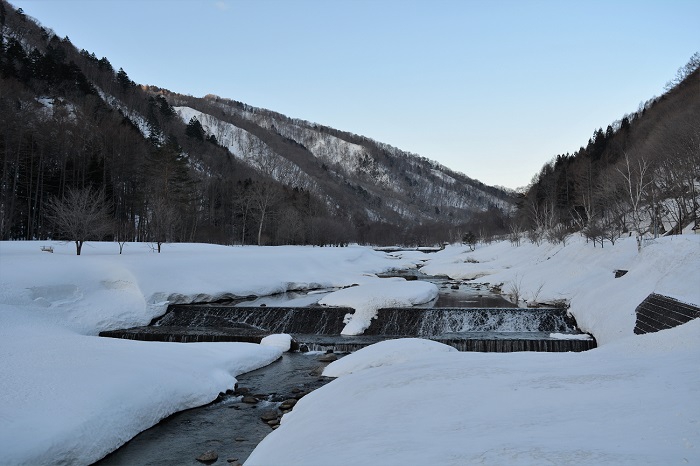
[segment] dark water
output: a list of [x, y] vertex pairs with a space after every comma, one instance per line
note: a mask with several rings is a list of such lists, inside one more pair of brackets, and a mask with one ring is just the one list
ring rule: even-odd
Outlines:
[[201, 465], [196, 458], [207, 450], [215, 450], [220, 458], [215, 464], [227, 464], [228, 459], [236, 458], [242, 464], [258, 444], [273, 429], [259, 418], [263, 412], [276, 409], [282, 401], [316, 389], [332, 379], [318, 376], [326, 364], [318, 361], [318, 354], [285, 353], [280, 360], [260, 369], [238, 376], [238, 387], [249, 388], [251, 394], [264, 394], [266, 399], [254, 405], [243, 403], [241, 396], [225, 396], [222, 400], [206, 406], [174, 414], [157, 425], [139, 434], [122, 447], [95, 464], [100, 466], [117, 465], [133, 466], [138, 465]]

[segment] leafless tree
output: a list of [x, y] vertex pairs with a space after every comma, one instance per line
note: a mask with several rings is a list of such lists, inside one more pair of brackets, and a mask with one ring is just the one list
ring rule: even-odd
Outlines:
[[623, 182], [624, 192], [624, 198], [629, 207], [631, 218], [632, 227], [636, 233], [637, 239], [638, 250], [641, 250], [642, 244], [642, 237], [646, 230], [643, 227], [643, 208], [645, 199], [648, 194], [648, 190], [652, 184], [652, 174], [653, 172], [651, 163], [643, 156], [637, 157], [636, 160], [632, 160], [628, 153], [625, 153], [623, 163], [615, 169], [620, 176]]
[[265, 219], [269, 216], [271, 211], [281, 198], [281, 193], [276, 185], [269, 183], [261, 182], [252, 186], [252, 202], [259, 215], [259, 220], [257, 240], [258, 245], [262, 245], [262, 235]]
[[69, 240], [75, 242], [77, 255], [81, 254], [82, 246], [86, 240], [94, 239], [99, 240], [112, 231], [112, 221], [110, 215], [110, 209], [105, 199], [104, 192], [91, 189], [93, 188], [75, 189], [68, 188], [62, 200], [55, 198], [49, 201], [49, 217], [53, 222], [59, 233]]
[[156, 197], [151, 203], [149, 207], [148, 230], [150, 241], [156, 244], [156, 250], [160, 254], [162, 244], [170, 240], [173, 233], [174, 224], [176, 223], [177, 215], [176, 211], [172, 205], [162, 197]]

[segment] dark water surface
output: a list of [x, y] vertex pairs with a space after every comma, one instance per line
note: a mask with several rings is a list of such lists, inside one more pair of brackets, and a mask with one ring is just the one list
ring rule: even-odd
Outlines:
[[280, 360], [260, 369], [238, 376], [238, 387], [250, 388], [250, 394], [266, 394], [266, 399], [254, 405], [243, 403], [240, 396], [228, 396], [212, 404], [174, 414], [155, 426], [139, 434], [122, 447], [95, 464], [100, 466], [117, 465], [169, 465], [202, 465], [195, 459], [207, 450], [215, 450], [220, 458], [215, 464], [227, 464], [228, 459], [236, 458], [242, 464], [257, 445], [273, 429], [259, 418], [263, 412], [277, 408], [281, 401], [297, 396], [299, 392], [309, 392], [332, 380], [318, 375], [326, 364], [318, 361], [318, 354], [285, 353]]

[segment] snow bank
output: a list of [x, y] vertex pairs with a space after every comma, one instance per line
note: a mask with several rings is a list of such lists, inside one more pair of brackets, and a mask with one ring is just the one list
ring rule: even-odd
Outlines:
[[388, 340], [368, 346], [329, 364], [323, 371], [323, 375], [329, 377], [338, 377], [370, 368], [386, 366], [405, 362], [413, 358], [415, 354], [422, 354], [438, 352], [453, 352], [458, 350], [450, 346], [430, 340], [415, 338]]
[[282, 353], [290, 350], [292, 339], [291, 335], [285, 334], [275, 334], [264, 337], [261, 341], [260, 344], [264, 346], [268, 346], [280, 349]]
[[[600, 345], [632, 335], [635, 323], [635, 309], [652, 291], [686, 302], [700, 304], [700, 266], [700, 235], [684, 235], [661, 238], [650, 243], [638, 254], [635, 238], [622, 238], [613, 246], [607, 243], [604, 248], [595, 247], [580, 237], [572, 237], [566, 246], [544, 243], [539, 246], [526, 242], [517, 248], [506, 241], [480, 247], [471, 253], [468, 247], [452, 246], [432, 255], [431, 259], [421, 270], [428, 274], [444, 274], [456, 279], [470, 279], [476, 277], [475, 282], [499, 285], [505, 295], [517, 291], [521, 298], [520, 305], [533, 302], [549, 302], [561, 300], [567, 302], [581, 329], [594, 335]], [[626, 275], [616, 279], [614, 273], [617, 269], [628, 270]]]
[[368, 328], [378, 309], [389, 307], [404, 307], [426, 303], [436, 298], [438, 294], [438, 289], [434, 284], [420, 281], [407, 281], [402, 278], [376, 278], [357, 286], [340, 290], [326, 296], [320, 300], [319, 304], [335, 306], [347, 306], [356, 310], [349, 318], [341, 334], [346, 335], [356, 335], [361, 334]]
[[[281, 427], [267, 436], [246, 461], [246, 466], [277, 464], [298, 465], [378, 464], [385, 465], [422, 464], [456, 465], [473, 464], [538, 464], [617, 465], [700, 464], [700, 398], [696, 395], [700, 380], [697, 362], [700, 357], [700, 320], [656, 334], [631, 337], [585, 353], [476, 353], [407, 351], [403, 361], [345, 375], [300, 400], [293, 412], [283, 417]], [[393, 358], [378, 351], [373, 354], [377, 360]], [[390, 354], [396, 348], [385, 348]]]
[[85, 336], [53, 326], [36, 327], [36, 321], [29, 319], [6, 327], [8, 315], [4, 306], [0, 310], [3, 325], [0, 331], [0, 358], [3, 374], [0, 383], [0, 446], [3, 464], [89, 464], [101, 458], [140, 432], [173, 413], [212, 402], [219, 393], [234, 388], [237, 375], [271, 363], [281, 355], [281, 349], [245, 343], [223, 343], [185, 344], [142, 342]]
[[[286, 291], [345, 286], [361, 281], [363, 276], [413, 264], [366, 248], [236, 247], [196, 244], [164, 244], [162, 254], [153, 253], [148, 244], [126, 244], [121, 256], [116, 243], [87, 243], [78, 257], [72, 244], [56, 242], [0, 242], [0, 450], [3, 464], [90, 464], [173, 412], [212, 402], [220, 392], [235, 387], [235, 376], [270, 363], [289, 347], [289, 336], [276, 336], [265, 342], [273, 346], [236, 343], [201, 343], [181, 344], [130, 341], [95, 337], [100, 330], [145, 325], [166, 310], [168, 304], [215, 300], [221, 297], [264, 295]], [[53, 254], [40, 251], [41, 246], [53, 246]]]
[[[696, 305], [700, 305], [700, 238], [697, 234], [657, 239], [638, 253], [634, 239], [622, 239], [615, 245], [595, 248], [580, 238], [571, 238], [567, 246], [525, 243], [517, 248], [504, 241], [470, 251], [467, 247], [453, 246], [428, 256], [407, 252], [392, 253], [398, 258], [424, 264], [422, 272], [499, 285], [506, 294], [517, 291], [524, 302], [566, 300], [582, 328], [593, 333], [601, 346], [585, 353], [489, 353], [427, 352], [402, 339], [374, 345], [329, 365], [324, 374], [340, 378], [305, 397], [282, 420], [282, 426], [265, 438], [248, 459], [245, 465], [412, 464], [578, 464], [583, 465], [700, 464], [700, 399], [696, 390], [700, 383], [700, 319], [656, 334], [634, 335], [635, 307], [652, 291]], [[629, 270], [622, 278], [614, 278], [614, 270]]]
[[[365, 275], [413, 264], [409, 261], [390, 257], [365, 247], [329, 248], [299, 247], [231, 247], [202, 244], [164, 244], [162, 254], [153, 253], [147, 244], [126, 244], [123, 255], [119, 255], [117, 243], [86, 243], [80, 256], [76, 256], [74, 245], [57, 242], [0, 242], [0, 254], [3, 270], [11, 270], [13, 274], [0, 274], [0, 303], [45, 309], [36, 315], [85, 334], [96, 334], [103, 330], [146, 325], [155, 317], [163, 314], [169, 304], [214, 301], [223, 297], [263, 296], [293, 290], [342, 287], [358, 282]], [[54, 246], [55, 254], [40, 252], [40, 246], [45, 244]]]

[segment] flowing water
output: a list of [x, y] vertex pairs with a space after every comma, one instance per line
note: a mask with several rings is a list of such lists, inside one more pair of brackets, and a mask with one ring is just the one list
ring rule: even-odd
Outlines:
[[227, 464], [227, 460], [235, 459], [242, 464], [255, 447], [273, 429], [259, 418], [266, 411], [276, 410], [282, 401], [300, 396], [321, 386], [331, 380], [318, 375], [326, 364], [318, 361], [318, 354], [285, 353], [281, 359], [263, 368], [238, 376], [238, 387], [246, 388], [263, 400], [255, 404], [244, 403], [241, 396], [227, 395], [209, 405], [177, 413], [165, 419], [155, 426], [139, 434], [122, 447], [95, 464], [96, 466], [137, 465], [167, 466], [176, 465], [202, 465], [195, 458], [209, 450], [216, 451], [219, 458], [216, 464]]
[[[582, 338], [574, 320], [564, 309], [519, 309], [499, 295], [493, 293], [484, 285], [457, 282], [442, 277], [426, 277], [412, 271], [406, 278], [432, 281], [440, 288], [439, 296], [431, 302], [418, 307], [380, 309], [364, 335], [352, 336], [340, 335], [345, 317], [353, 309], [324, 307], [316, 304], [325, 292], [291, 293], [224, 304], [220, 303], [171, 306], [166, 314], [147, 327], [102, 333], [103, 336], [149, 340], [193, 342], [202, 341], [244, 341], [259, 342], [261, 338], [272, 333], [291, 333], [298, 352], [285, 354], [279, 361], [259, 370], [237, 377], [239, 385], [249, 387], [252, 393], [264, 395], [259, 403], [252, 405], [243, 402], [241, 396], [227, 395], [215, 403], [176, 414], [137, 436], [121, 448], [96, 464], [103, 465], [141, 465], [202, 464], [195, 459], [205, 451], [216, 450], [219, 456], [218, 465], [234, 459], [242, 463], [271, 428], [259, 419], [261, 412], [277, 408], [282, 400], [314, 389], [329, 381], [319, 376], [317, 354], [303, 352], [330, 351], [346, 353], [383, 340], [410, 336], [428, 338], [451, 345], [462, 351], [502, 352], [515, 351], [582, 351], [595, 347], [595, 339]], [[562, 334], [574, 337], [561, 339]]]

